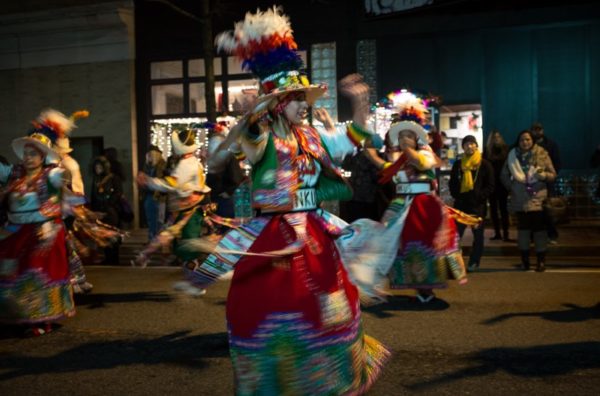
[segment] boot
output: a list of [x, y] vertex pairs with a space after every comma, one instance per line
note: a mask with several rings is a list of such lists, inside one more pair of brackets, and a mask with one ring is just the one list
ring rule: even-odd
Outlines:
[[499, 229], [495, 229], [495, 231], [494, 236], [489, 239], [491, 240], [502, 240], [502, 239]]
[[522, 269], [526, 271], [528, 271], [530, 268], [529, 251], [521, 251], [521, 255]]
[[504, 230], [503, 233], [504, 236], [503, 239], [504, 242], [514, 242], [517, 240], [509, 238], [509, 234], [508, 230]]
[[537, 261], [536, 272], [544, 272], [545, 270], [545, 260], [546, 252], [538, 252], [537, 255]]

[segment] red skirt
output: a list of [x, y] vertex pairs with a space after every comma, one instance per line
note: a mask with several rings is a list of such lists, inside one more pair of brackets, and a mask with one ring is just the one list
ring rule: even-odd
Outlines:
[[393, 201], [385, 215], [389, 221], [402, 215], [404, 211], [408, 211], [404, 226], [401, 233], [399, 247], [396, 258], [389, 275], [391, 288], [412, 288], [416, 289], [439, 288], [447, 287], [447, 279], [455, 279], [461, 282], [466, 281], [466, 273], [462, 256], [456, 224], [439, 198], [429, 194], [416, 195], [409, 205], [402, 199], [397, 199]]
[[226, 307], [231, 352], [236, 380], [236, 395], [266, 394], [359, 394], [367, 390], [378, 375], [389, 353], [385, 347], [362, 332], [357, 288], [349, 281], [334, 241], [313, 212], [273, 216], [256, 239], [248, 251], [254, 253], [274, 251], [285, 248], [300, 239], [305, 242], [300, 252], [278, 258], [254, 256], [245, 256], [236, 264]]
[[[69, 279], [69, 265], [67, 256], [64, 226], [60, 218], [46, 223], [26, 224], [20, 225], [17, 231], [0, 242], [0, 303], [1, 319], [6, 322], [17, 323], [33, 323], [51, 321], [74, 315], [75, 311], [72, 295], [72, 290]], [[52, 229], [50, 238], [42, 239], [39, 236], [43, 226], [47, 232], [50, 225]]]

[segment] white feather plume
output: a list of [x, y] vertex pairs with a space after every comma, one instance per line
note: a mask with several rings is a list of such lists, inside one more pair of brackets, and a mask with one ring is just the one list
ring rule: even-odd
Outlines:
[[413, 109], [420, 114], [424, 115], [428, 113], [428, 111], [422, 100], [418, 97], [412, 93], [404, 90], [397, 93], [390, 95], [393, 101], [394, 107], [398, 113], [401, 113], [412, 108]]
[[55, 126], [59, 129], [54, 131], [60, 136], [69, 136], [70, 133], [76, 126], [74, 122], [62, 113], [54, 109], [49, 108], [42, 111], [38, 117], [37, 122], [44, 125], [49, 123]]
[[282, 7], [275, 6], [263, 12], [257, 9], [256, 13], [246, 13], [244, 20], [235, 23], [233, 31], [227, 31], [218, 35], [215, 40], [218, 49], [232, 53], [239, 47], [246, 47], [252, 41], [260, 42], [262, 38], [267, 38], [276, 34], [282, 37], [292, 34], [291, 24], [288, 17], [282, 13]]

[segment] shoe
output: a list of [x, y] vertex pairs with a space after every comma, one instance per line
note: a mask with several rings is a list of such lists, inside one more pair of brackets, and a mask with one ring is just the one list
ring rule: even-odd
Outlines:
[[177, 291], [184, 291], [191, 287], [191, 283], [187, 281], [178, 281], [173, 284], [173, 289]]
[[467, 268], [467, 272], [473, 272], [478, 270], [479, 266], [478, 264], [472, 263], [470, 264], [469, 264]]
[[435, 297], [435, 295], [433, 294], [424, 295], [419, 293], [416, 296], [417, 299], [423, 304], [431, 302]]
[[524, 271], [529, 271], [530, 268], [529, 251], [521, 251], [521, 266]]
[[173, 289], [177, 291], [183, 292], [183, 293], [194, 297], [198, 297], [206, 294], [206, 289], [204, 289], [194, 286], [191, 282], [187, 281], [180, 281], [173, 284]]
[[516, 242], [516, 240], [508, 237], [506, 237], [504, 238], [503, 239], [504, 242], [512, 243]]
[[203, 289], [192, 286], [191, 288], [185, 290], [184, 293], [193, 297], [197, 297], [205, 295], [207, 293], [206, 289]]
[[489, 239], [491, 240], [502, 240], [502, 238], [499, 234], [495, 234], [494, 236]]
[[538, 272], [544, 272], [546, 268], [545, 267], [545, 261], [546, 253], [544, 252], [538, 252], [537, 255], [537, 265], [535, 271]]
[[45, 323], [43, 324], [39, 324], [33, 325], [27, 328], [24, 333], [25, 337], [38, 337], [49, 333], [52, 332], [52, 324], [50, 323]]
[[92, 284], [88, 282], [84, 282], [84, 283], [80, 285], [79, 284], [80, 288], [84, 294], [87, 294], [91, 292], [93, 288], [93, 284]]
[[554, 245], [554, 246], [558, 245], [558, 241], [555, 239], [550, 239], [548, 242], [549, 245]]

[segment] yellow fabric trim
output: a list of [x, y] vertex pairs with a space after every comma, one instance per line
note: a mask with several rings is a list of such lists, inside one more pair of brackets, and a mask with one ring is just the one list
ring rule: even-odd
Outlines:
[[479, 150], [475, 150], [474, 154], [468, 157], [464, 155], [461, 159], [461, 169], [463, 173], [460, 190], [461, 193], [467, 192], [473, 190], [474, 186], [474, 182], [472, 174], [472, 171], [476, 170], [480, 166], [481, 160], [481, 154]]
[[431, 167], [427, 166], [427, 158], [424, 154], [417, 151], [417, 161], [419, 161], [415, 164], [414, 165], [420, 170], [427, 170]]
[[177, 179], [175, 177], [169, 176], [167, 176], [164, 178], [167, 183], [172, 187], [178, 186], [177, 185]]

